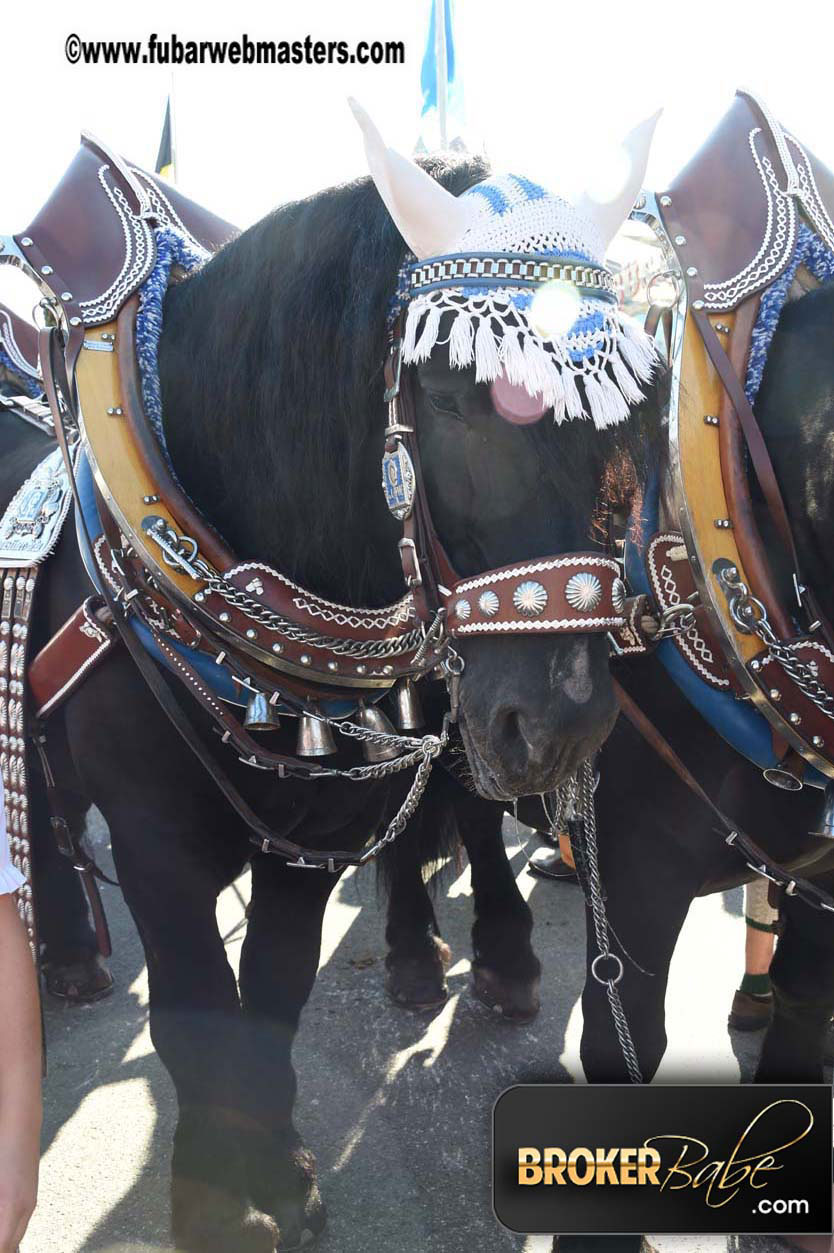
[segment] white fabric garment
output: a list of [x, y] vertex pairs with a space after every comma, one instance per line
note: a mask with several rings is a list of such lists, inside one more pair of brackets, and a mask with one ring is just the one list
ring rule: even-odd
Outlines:
[[[0, 894], [9, 894], [20, 888], [24, 882], [24, 878], [11, 861], [5, 819], [5, 803], [0, 803]], [[0, 802], [4, 799], [2, 781], [0, 781]]]

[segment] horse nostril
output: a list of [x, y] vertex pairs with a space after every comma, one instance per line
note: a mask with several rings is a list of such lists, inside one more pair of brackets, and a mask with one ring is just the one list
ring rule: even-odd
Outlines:
[[504, 709], [495, 716], [495, 743], [500, 757], [514, 772], [520, 772], [538, 764], [547, 751], [547, 745], [542, 737], [534, 733], [530, 721], [523, 712], [516, 709]]

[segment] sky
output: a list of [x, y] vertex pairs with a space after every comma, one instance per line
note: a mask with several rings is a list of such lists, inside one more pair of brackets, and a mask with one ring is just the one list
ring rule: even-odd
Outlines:
[[[345, 98], [354, 94], [375, 119], [388, 143], [410, 154], [421, 132], [419, 79], [428, 26], [429, 0], [242, 0], [94, 5], [42, 0], [37, 4], [6, 4], [0, 29], [3, 100], [3, 161], [0, 176], [0, 233], [24, 230], [73, 157], [82, 128], [141, 165], [154, 166], [167, 94], [173, 88], [180, 189], [242, 228], [278, 205], [365, 172], [363, 147]], [[455, 0], [455, 41], [465, 117], [461, 130], [471, 150], [485, 150], [495, 169], [524, 174], [569, 197], [581, 188], [584, 169], [597, 169], [632, 125], [662, 107], [646, 185], [658, 191], [695, 151], [740, 85], [760, 94], [776, 116], [825, 162], [834, 167], [834, 82], [813, 56], [813, 31], [824, 37], [830, 22], [830, 4], [809, 0], [802, 5], [802, 40], [783, 33], [787, 11], [764, 0], [635, 3], [608, 0]], [[145, 39], [151, 32], [187, 39], [289, 39], [404, 40], [407, 58], [402, 66], [183, 66], [178, 68], [68, 64], [63, 51], [68, 34], [88, 39]], [[0, 296], [20, 309], [31, 307], [30, 295], [0, 266]]]

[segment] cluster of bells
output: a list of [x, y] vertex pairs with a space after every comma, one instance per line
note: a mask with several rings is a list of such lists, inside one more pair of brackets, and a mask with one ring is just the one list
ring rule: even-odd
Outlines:
[[[393, 703], [396, 728], [384, 712], [375, 704], [368, 705], [361, 703], [352, 721], [368, 730], [390, 735], [415, 732], [425, 724], [418, 692], [411, 679], [402, 679], [395, 687], [391, 695]], [[330, 725], [324, 718], [311, 713], [300, 715], [296, 748], [296, 756], [313, 758], [327, 756], [338, 752]], [[248, 703], [243, 725], [249, 730], [261, 732], [278, 729], [280, 721], [276, 707], [277, 695], [270, 700], [262, 693], [253, 693]], [[376, 763], [394, 759], [401, 754], [397, 747], [362, 741], [363, 753], [368, 763]]]

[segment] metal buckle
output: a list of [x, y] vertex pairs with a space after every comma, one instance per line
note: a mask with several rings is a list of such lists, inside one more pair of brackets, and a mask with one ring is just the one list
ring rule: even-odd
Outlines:
[[412, 557], [414, 574], [405, 573], [405, 578], [406, 586], [410, 589], [416, 587], [422, 586], [423, 581], [420, 571], [420, 565], [415, 543], [413, 539], [406, 537], [399, 541], [398, 545], [401, 555], [401, 561], [404, 550], [409, 550]]

